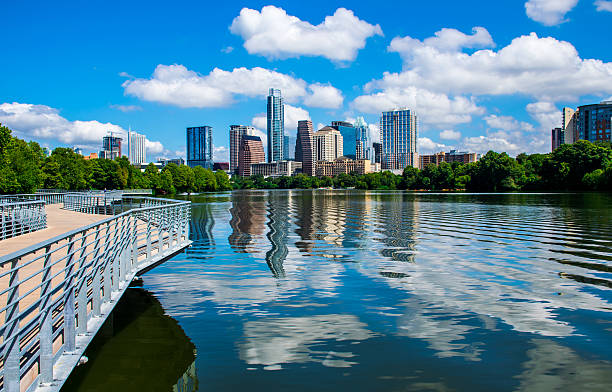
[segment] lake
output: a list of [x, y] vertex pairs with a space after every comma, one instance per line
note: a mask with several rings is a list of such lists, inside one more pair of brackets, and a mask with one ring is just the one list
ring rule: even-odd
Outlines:
[[[612, 391], [612, 194], [488, 194], [383, 192], [347, 190], [273, 190], [209, 194], [192, 197], [191, 248], [144, 275], [137, 297], [153, 310], [136, 312], [112, 333], [98, 337], [87, 353], [91, 360], [71, 375], [65, 390], [287, 391], [475, 391]], [[120, 361], [127, 346], [131, 360]], [[135, 381], [120, 374], [140, 373]]]

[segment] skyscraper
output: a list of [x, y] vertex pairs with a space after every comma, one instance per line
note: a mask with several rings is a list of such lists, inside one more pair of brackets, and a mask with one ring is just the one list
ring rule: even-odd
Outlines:
[[612, 101], [605, 101], [598, 104], [578, 106], [577, 126], [579, 139], [587, 140], [592, 142], [599, 141], [612, 141]]
[[565, 106], [562, 111], [562, 127], [561, 127], [564, 137], [564, 143], [571, 144], [578, 140], [577, 118], [579, 112]]
[[128, 158], [131, 164], [142, 164], [146, 163], [146, 139], [145, 135], [130, 131], [128, 133]]
[[355, 127], [351, 123], [343, 121], [332, 121], [331, 127], [337, 130], [341, 133], [343, 141], [343, 148], [342, 155], [355, 160], [356, 154], [356, 138], [357, 136]]
[[283, 138], [283, 160], [288, 160], [289, 158], [289, 137], [288, 135], [284, 135]]
[[190, 167], [201, 166], [205, 168], [212, 169], [213, 165], [212, 127], [208, 126], [203, 126], [199, 127], [189, 127], [186, 132], [187, 136], [186, 140], [187, 150], [187, 165]]
[[330, 127], [325, 127], [314, 133], [314, 145], [315, 161], [333, 161], [344, 155], [343, 154], [343, 138], [339, 131]]
[[552, 151], [554, 151], [563, 144], [564, 144], [564, 133], [562, 129], [563, 128], [553, 128], [551, 132]]
[[295, 151], [295, 160], [302, 163], [302, 172], [307, 175], [312, 176], [315, 174], [313, 139], [313, 128], [311, 120], [301, 120], [303, 121], [298, 121], [297, 136]]
[[254, 135], [255, 128], [250, 126], [240, 125], [230, 125], [230, 162], [229, 169], [231, 173], [235, 173], [238, 169], [239, 161], [239, 150], [242, 142], [242, 138], [246, 135]]
[[256, 136], [244, 135], [241, 144], [239, 151], [239, 157], [238, 174], [241, 176], [251, 176], [251, 164], [256, 163], [260, 163], [265, 161], [265, 156], [262, 143], [261, 138]]
[[111, 135], [103, 137], [102, 145], [102, 149], [100, 152], [99, 157], [102, 159], [114, 159], [122, 156], [121, 149], [121, 143], [122, 139], [119, 137], [112, 136], [112, 132]]
[[397, 109], [382, 113], [381, 120], [382, 164], [382, 169], [395, 170], [401, 170], [408, 166], [417, 167], [419, 162], [417, 147], [417, 117], [414, 112], [408, 109]]
[[284, 105], [280, 90], [271, 88], [267, 99], [267, 125], [268, 147], [268, 162], [279, 161], [283, 160], [284, 132]]
[[373, 151], [374, 157], [373, 161], [376, 163], [382, 163], [382, 144], [380, 143], [374, 142], [373, 145]]
[[373, 160], [371, 152], [370, 144], [367, 125], [362, 117], [358, 117], [355, 124], [356, 140], [356, 148], [355, 152], [357, 160], [365, 160], [363, 159]]

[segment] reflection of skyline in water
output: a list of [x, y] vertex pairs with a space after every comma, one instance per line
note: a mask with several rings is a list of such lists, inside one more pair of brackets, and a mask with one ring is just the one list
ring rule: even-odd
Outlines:
[[[163, 305], [172, 316], [195, 318], [211, 305], [220, 317], [240, 317], [243, 335], [234, 341], [240, 349], [240, 358], [245, 364], [286, 368], [283, 364], [317, 363], [326, 368], [325, 358], [347, 367], [364, 361], [357, 350], [338, 349], [342, 346], [333, 317], [350, 316], [355, 330], [346, 322], [348, 331], [367, 331], [363, 341], [382, 336], [420, 341], [440, 360], [456, 357], [468, 363], [481, 363], [490, 353], [491, 336], [513, 333], [535, 337], [568, 338], [593, 346], [580, 336], [597, 331], [597, 340], [610, 334], [601, 324], [590, 325], [585, 333], [585, 322], [571, 315], [578, 310], [592, 312], [609, 321], [610, 299], [607, 283], [610, 279], [610, 212], [591, 212], [559, 196], [515, 195], [417, 195], [406, 193], [295, 190], [234, 192], [229, 202], [212, 203], [199, 223], [213, 240], [200, 243], [214, 256], [203, 263], [191, 262], [190, 254], [147, 276], [147, 283], [164, 297]], [[307, 328], [317, 331], [308, 336]]]

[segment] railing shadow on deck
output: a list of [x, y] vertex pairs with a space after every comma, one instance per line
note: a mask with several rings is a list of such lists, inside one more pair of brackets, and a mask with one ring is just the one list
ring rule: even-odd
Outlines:
[[189, 237], [190, 202], [146, 197], [122, 197], [120, 203], [114, 199], [115, 209], [104, 213], [116, 213], [116, 215], [0, 258], [0, 319], [3, 323], [0, 327], [0, 385], [4, 391], [56, 391], [60, 389], [87, 346], [134, 277], [139, 273], [183, 250], [190, 244]]

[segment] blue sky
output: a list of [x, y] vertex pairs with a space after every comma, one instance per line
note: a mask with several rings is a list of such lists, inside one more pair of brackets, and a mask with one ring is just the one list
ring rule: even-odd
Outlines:
[[265, 137], [265, 97], [268, 87], [280, 87], [287, 101], [286, 132], [294, 135], [296, 121], [310, 117], [316, 126], [363, 116], [370, 125], [373, 138], [377, 138], [380, 111], [397, 107], [411, 107], [419, 117], [420, 153], [459, 148], [481, 153], [493, 149], [510, 153], [550, 151], [550, 127], [561, 125], [560, 108], [601, 101], [612, 97], [612, 53], [608, 37], [612, 20], [612, 1], [599, 0], [542, 0], [485, 2], [466, 1], [408, 2], [380, 7], [380, 3], [323, 1], [297, 2], [216, 2], [214, 7], [204, 1], [148, 2], [81, 1], [77, 2], [10, 2], [3, 5], [3, 60], [0, 64], [0, 122], [12, 128], [17, 136], [49, 146], [82, 146], [85, 151], [96, 151], [106, 131], [124, 132], [129, 127], [148, 135], [149, 157], [184, 155], [186, 126], [213, 125], [216, 161], [226, 161], [229, 124], [255, 125]]

